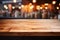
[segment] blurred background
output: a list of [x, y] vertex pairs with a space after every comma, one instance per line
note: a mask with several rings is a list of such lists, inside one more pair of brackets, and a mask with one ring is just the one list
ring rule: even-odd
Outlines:
[[0, 0], [0, 18], [18, 18], [23, 19], [21, 18], [26, 19], [60, 19], [60, 0]]

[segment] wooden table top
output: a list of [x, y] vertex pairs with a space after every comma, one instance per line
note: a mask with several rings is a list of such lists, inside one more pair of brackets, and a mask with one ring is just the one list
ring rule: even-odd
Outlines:
[[49, 35], [56, 35], [54, 36], [59, 35], [60, 35], [59, 32], [60, 34], [60, 20], [56, 19], [1, 19], [0, 22], [0, 35], [12, 35], [10, 36], [15, 35], [19, 35], [17, 36], [22, 35], [26, 35], [24, 36], [28, 35], [32, 36], [33, 35], [37, 35], [35, 36], [39, 35], [37, 36], [42, 35], [46, 35], [44, 36]]

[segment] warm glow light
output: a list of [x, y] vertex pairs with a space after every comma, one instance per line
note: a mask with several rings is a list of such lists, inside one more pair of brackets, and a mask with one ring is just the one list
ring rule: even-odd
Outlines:
[[36, 3], [36, 0], [33, 0], [33, 3]]
[[41, 6], [40, 9], [43, 9]]
[[56, 8], [59, 9], [59, 7]]
[[18, 8], [21, 9], [21, 7]]
[[4, 5], [4, 8], [7, 9], [8, 9], [7, 5]]
[[8, 9], [8, 7], [5, 7], [5, 9]]
[[6, 5], [4, 5], [4, 8], [8, 6]]
[[24, 6], [25, 5], [21, 5], [22, 9]]
[[48, 7], [45, 7], [45, 9], [48, 9]]
[[31, 9], [35, 8], [34, 7], [33, 4], [30, 8]]
[[39, 5], [35, 7], [37, 8], [35, 9], [40, 10], [40, 6]]
[[14, 3], [16, 3], [16, 0], [13, 0]]
[[12, 8], [13, 9], [15, 9], [14, 5]]
[[32, 3], [29, 3], [29, 5], [32, 5]]
[[46, 7], [48, 4], [49, 3], [45, 3]]
[[53, 1], [52, 4], [56, 4], [56, 1]]
[[8, 7], [4, 8], [7, 9], [8, 9]]

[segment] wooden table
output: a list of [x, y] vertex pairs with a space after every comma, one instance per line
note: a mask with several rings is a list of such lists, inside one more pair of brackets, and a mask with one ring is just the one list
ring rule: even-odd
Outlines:
[[4, 36], [4, 35], [17, 36], [24, 36], [22, 35], [27, 36], [29, 35], [30, 36], [45, 36], [43, 35], [48, 36], [52, 36], [50, 35], [57, 36], [58, 35], [59, 37], [60, 33], [60, 20], [56, 19], [1, 19], [0, 22], [0, 35]]

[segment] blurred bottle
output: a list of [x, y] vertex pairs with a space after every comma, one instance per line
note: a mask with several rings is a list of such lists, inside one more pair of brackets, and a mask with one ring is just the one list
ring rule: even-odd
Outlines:
[[59, 21], [60, 19], [60, 9], [58, 12], [59, 13], [58, 16]]
[[3, 18], [3, 14], [1, 10], [0, 11], [0, 18]]

